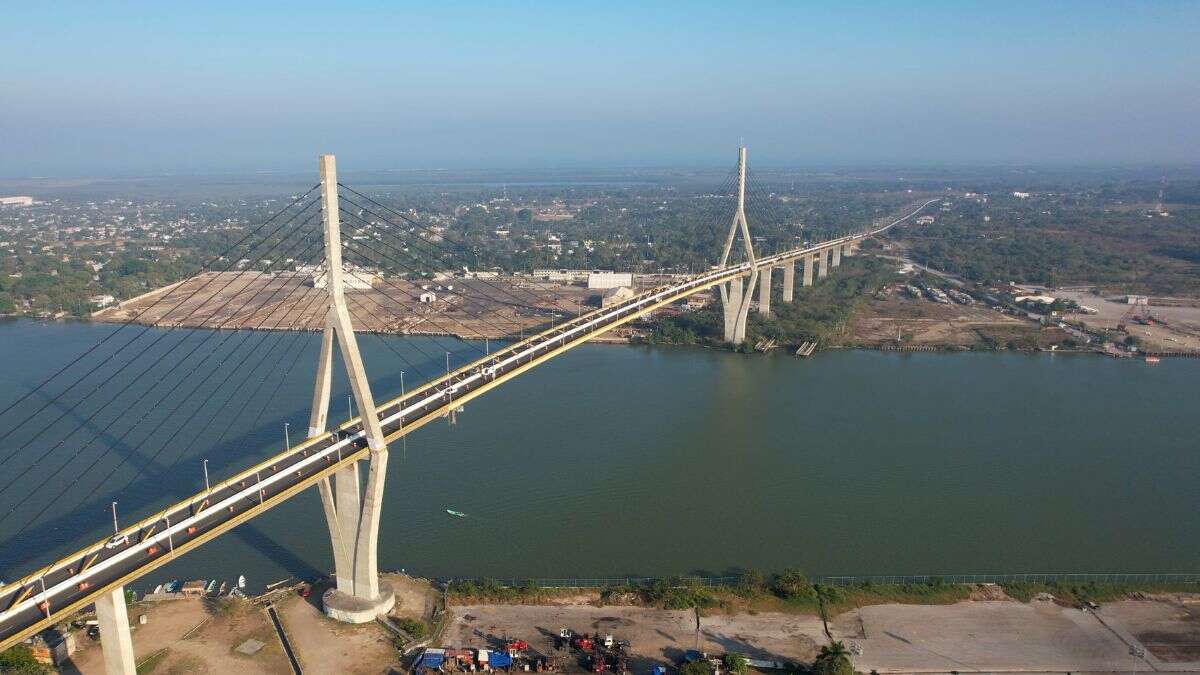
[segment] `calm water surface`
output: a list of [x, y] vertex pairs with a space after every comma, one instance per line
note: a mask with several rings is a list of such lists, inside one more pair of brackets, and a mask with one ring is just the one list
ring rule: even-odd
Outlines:
[[[433, 576], [626, 576], [798, 567], [823, 574], [1073, 571], [1200, 571], [1200, 432], [1200, 360], [1165, 360], [1157, 366], [1093, 357], [1004, 354], [826, 353], [807, 361], [788, 356], [748, 357], [707, 350], [584, 345], [470, 404], [455, 426], [435, 422], [392, 447], [380, 548], [380, 566]], [[249, 377], [258, 394], [225, 404], [215, 378], [182, 413], [160, 404], [150, 414], [165, 419], [198, 411], [175, 437], [104, 434], [92, 448], [51, 447], [21, 433], [0, 442], [3, 455], [30, 442], [0, 473], [11, 475], [41, 458], [30, 474], [41, 479], [51, 467], [64, 466], [31, 500], [62, 494], [31, 528], [20, 529], [35, 513], [20, 500], [27, 479], [0, 495], [0, 545], [0, 578], [10, 578], [104, 534], [113, 498], [128, 521], [203, 486], [202, 458], [216, 480], [280, 448], [285, 421], [296, 434], [306, 427], [317, 335], [255, 334], [263, 349], [288, 355]], [[293, 575], [318, 575], [331, 567], [327, 536], [315, 488], [147, 577], [140, 588], [172, 578], [248, 576], [254, 586]], [[114, 328], [109, 326], [13, 321], [0, 323], [0, 347], [7, 375], [0, 379], [0, 405], [6, 405]], [[441, 347], [426, 339], [360, 337], [378, 400], [399, 392], [400, 352], [431, 374], [444, 367]], [[345, 416], [345, 385], [338, 381], [333, 417]], [[98, 467], [76, 483], [73, 469], [94, 458]], [[61, 423], [86, 421], [85, 404]], [[447, 507], [470, 514], [463, 520], [446, 515]], [[84, 428], [99, 430], [100, 414]], [[408, 366], [408, 386], [420, 380]]]

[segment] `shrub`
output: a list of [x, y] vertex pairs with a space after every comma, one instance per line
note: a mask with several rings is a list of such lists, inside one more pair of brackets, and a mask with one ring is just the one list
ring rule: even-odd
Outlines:
[[722, 659], [725, 670], [736, 675], [740, 675], [746, 671], [748, 666], [746, 658], [742, 655], [735, 653], [726, 653]]
[[394, 619], [394, 623], [402, 630], [411, 636], [415, 640], [419, 640], [426, 636], [427, 630], [426, 625], [421, 621], [412, 618], [404, 617], [402, 618]]
[[812, 586], [802, 572], [795, 568], [788, 568], [774, 576], [770, 590], [783, 599], [812, 599], [816, 597]]

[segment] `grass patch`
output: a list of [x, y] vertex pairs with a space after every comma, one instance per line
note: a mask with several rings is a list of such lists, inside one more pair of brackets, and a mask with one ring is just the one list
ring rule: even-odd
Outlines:
[[393, 619], [393, 623], [410, 636], [413, 640], [418, 641], [422, 639], [429, 633], [426, 624], [420, 620], [407, 617]]
[[1059, 601], [1077, 605], [1092, 602], [1100, 603], [1128, 599], [1137, 594], [1170, 593], [1193, 593], [1200, 592], [1200, 584], [1192, 583], [1140, 583], [1118, 584], [1089, 582], [1081, 583], [1053, 582], [1011, 582], [1000, 584], [1006, 594], [1013, 599], [1025, 602], [1032, 601], [1039, 593], [1049, 593]]
[[448, 586], [446, 593], [447, 604], [540, 604], [557, 598], [574, 596], [580, 594], [580, 588], [544, 588], [534, 585], [532, 581], [526, 580], [515, 586], [504, 585], [493, 579], [485, 579], [480, 581], [452, 581]]

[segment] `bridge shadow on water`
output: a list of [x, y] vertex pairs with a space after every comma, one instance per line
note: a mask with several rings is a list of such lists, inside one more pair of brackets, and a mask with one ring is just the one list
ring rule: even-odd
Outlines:
[[[105, 519], [99, 515], [107, 512], [114, 497], [118, 498], [127, 516], [124, 520], [130, 523], [149, 515], [166, 505], [194, 493], [198, 487], [190, 474], [185, 478], [171, 473], [171, 467], [153, 464], [133, 446], [112, 439], [110, 447], [140, 470], [138, 476], [118, 495], [100, 492], [66, 511], [45, 519], [23, 532], [0, 539], [0, 568], [5, 578], [16, 577], [104, 535]], [[249, 457], [234, 452], [242, 447], [262, 447], [263, 429], [281, 429], [285, 422], [307, 414], [307, 410], [297, 409], [289, 415], [281, 415], [210, 448], [210, 469], [222, 477], [235, 472], [234, 466], [247, 466], [269, 456], [269, 451]], [[318, 572], [252, 523], [245, 523], [230, 532], [295, 575], [309, 578]], [[171, 495], [164, 499], [164, 491]]]
[[[132, 523], [201, 489], [201, 470], [175, 470], [186, 461], [207, 458], [215, 480], [220, 480], [279, 451], [282, 443], [275, 447], [266, 439], [289, 422], [298, 427], [297, 420], [307, 420], [309, 411], [306, 403], [262, 421], [198, 452], [188, 446], [197, 439], [180, 435], [164, 448], [145, 451], [140, 447], [147, 439], [131, 443], [126, 438], [128, 431], [114, 434], [68, 406], [55, 402], [68, 418], [93, 434], [95, 446], [117, 458], [97, 466], [102, 476], [119, 461], [137, 474], [127, 487], [118, 484], [120, 494], [101, 490], [65, 511], [42, 519], [24, 532], [6, 532], [0, 539], [0, 578], [15, 578], [105, 535], [106, 515], [114, 498], [120, 500], [123, 522]], [[323, 574], [251, 522], [233, 529], [231, 533], [296, 577], [312, 579]], [[378, 403], [399, 394], [401, 378], [398, 368], [376, 368], [370, 382]], [[344, 401], [350, 392], [335, 349], [335, 379], [330, 401]], [[311, 373], [299, 368], [284, 384], [285, 388], [303, 385], [307, 400]], [[439, 360], [414, 355], [424, 371], [436, 377], [445, 366]], [[452, 354], [451, 367], [456, 367], [476, 356], [465, 351], [479, 348], [463, 340], [464, 349]], [[408, 391], [412, 391], [428, 380], [408, 371]], [[231, 419], [222, 419], [219, 409], [216, 424], [236, 421], [242, 411], [234, 411]], [[330, 420], [343, 420], [344, 412], [332, 405]], [[171, 451], [175, 456], [168, 464], [159, 457]], [[73, 497], [69, 491], [61, 500], [67, 504]], [[276, 397], [265, 405], [269, 406], [281, 399]], [[63, 485], [51, 483], [55, 492]], [[246, 448], [258, 448], [251, 455]]]

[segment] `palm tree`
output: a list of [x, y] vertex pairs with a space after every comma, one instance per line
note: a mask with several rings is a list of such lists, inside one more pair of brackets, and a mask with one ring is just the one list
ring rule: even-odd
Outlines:
[[819, 675], [851, 675], [854, 671], [848, 653], [843, 643], [835, 640], [828, 645], [822, 646], [814, 663], [814, 671]]
[[827, 645], [823, 645], [818, 654], [818, 660], [827, 659], [835, 659], [839, 657], [847, 657], [848, 659], [849, 654], [843, 642], [839, 641], [834, 641]]

